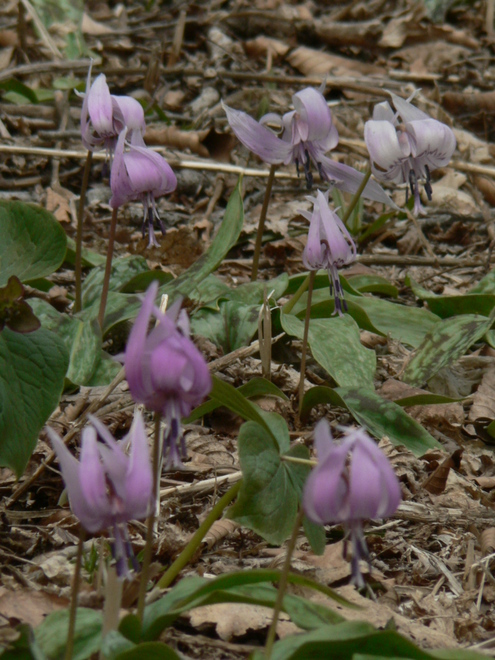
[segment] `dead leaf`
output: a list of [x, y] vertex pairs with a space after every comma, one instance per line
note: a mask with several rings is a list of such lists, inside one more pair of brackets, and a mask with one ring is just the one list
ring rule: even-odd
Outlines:
[[114, 30], [104, 23], [99, 22], [94, 20], [84, 11], [82, 19], [81, 29], [84, 34], [95, 36], [113, 34]]
[[51, 212], [52, 212], [59, 222], [71, 223], [72, 219], [71, 208], [71, 201], [74, 202], [76, 198], [76, 195], [70, 191], [57, 185], [57, 189], [47, 188], [46, 195], [46, 209]]
[[210, 549], [238, 528], [239, 524], [234, 521], [225, 518], [215, 521], [209, 531], [203, 539], [203, 543]]
[[423, 488], [434, 495], [438, 495], [444, 491], [446, 487], [448, 477], [451, 469], [459, 470], [460, 466], [463, 449], [458, 449], [441, 463], [427, 479], [423, 484]]
[[495, 368], [491, 367], [482, 377], [481, 383], [473, 396], [473, 403], [469, 412], [468, 419], [469, 421], [473, 422], [480, 418], [495, 419]]
[[301, 46], [292, 51], [286, 58], [289, 64], [306, 76], [331, 74], [337, 77], [341, 76], [343, 77], [358, 74], [365, 75], [380, 74], [385, 72], [382, 68], [375, 65], [362, 62], [357, 60], [335, 55], [329, 53], [306, 47]]
[[480, 543], [481, 549], [483, 556], [494, 553], [495, 551], [495, 527], [490, 527], [483, 531], [480, 537]]
[[0, 589], [0, 614], [4, 617], [17, 619], [34, 627], [38, 626], [48, 614], [56, 610], [63, 609], [67, 607], [69, 603], [68, 599], [49, 594], [42, 591], [23, 590], [13, 591], [1, 586]]
[[383, 24], [382, 20], [376, 18], [371, 20], [358, 22], [346, 22], [324, 19], [314, 22], [314, 28], [318, 37], [324, 42], [334, 48], [336, 44], [360, 46], [369, 47], [369, 43], [376, 43], [382, 34], [383, 28]]
[[446, 92], [442, 98], [442, 103], [448, 111], [455, 115], [461, 115], [478, 114], [482, 112], [489, 114], [495, 114], [495, 90], [488, 92], [463, 93], [455, 92]]
[[245, 42], [244, 44], [244, 48], [249, 57], [255, 58], [265, 56], [269, 54], [273, 57], [283, 58], [289, 50], [290, 47], [282, 41], [268, 37], [264, 35], [261, 35], [256, 38]]
[[181, 150], [188, 150], [204, 158], [213, 158], [222, 162], [226, 162], [235, 143], [235, 139], [233, 135], [229, 133], [219, 133], [213, 128], [200, 131], [183, 131], [175, 126], [148, 126], [145, 137], [148, 144], [161, 145], [175, 148]]

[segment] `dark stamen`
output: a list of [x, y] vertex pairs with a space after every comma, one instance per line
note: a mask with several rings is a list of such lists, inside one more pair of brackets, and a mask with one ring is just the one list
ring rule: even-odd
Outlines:
[[309, 154], [307, 150], [305, 150], [305, 153], [306, 159], [304, 163], [304, 170], [306, 179], [307, 189], [310, 191], [313, 185], [313, 178], [312, 174], [310, 170], [310, 159]]
[[426, 179], [425, 185], [424, 187], [429, 201], [433, 200], [432, 199], [432, 195], [431, 176], [430, 171], [428, 165], [425, 165]]
[[411, 169], [409, 172], [409, 181], [411, 193], [414, 197], [417, 187], [417, 177], [415, 171]]

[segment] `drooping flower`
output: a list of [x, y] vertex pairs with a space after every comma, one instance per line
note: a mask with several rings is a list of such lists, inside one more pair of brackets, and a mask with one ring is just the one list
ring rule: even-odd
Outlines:
[[[176, 302], [165, 315], [154, 305], [158, 284], [155, 280], [148, 289], [141, 308], [128, 339], [124, 360], [127, 379], [131, 393], [135, 400], [163, 416], [166, 422], [164, 446], [168, 466], [181, 466], [181, 455], [185, 457], [186, 451], [181, 426], [181, 418], [189, 415], [193, 408], [201, 403], [210, 390], [212, 385], [209, 370], [203, 356], [189, 337], [189, 322], [185, 310], [180, 311], [180, 301]], [[153, 315], [159, 323], [148, 333], [148, 326]]]
[[[306, 88], [292, 96], [294, 110], [281, 116], [274, 113], [267, 114], [258, 122], [245, 113], [223, 105], [229, 123], [234, 133], [245, 146], [268, 164], [287, 164], [295, 163], [298, 171], [302, 167], [305, 175], [308, 189], [312, 188], [313, 182], [312, 165], [316, 168], [322, 180], [326, 181], [344, 191], [352, 193], [357, 192], [364, 175], [351, 167], [332, 160], [325, 155], [337, 146], [339, 138], [330, 110], [321, 91], [313, 88]], [[370, 180], [362, 193], [363, 197], [395, 206], [390, 198], [377, 182]], [[280, 138], [268, 126], [273, 126], [280, 131]]]
[[[47, 430], [58, 459], [67, 489], [72, 511], [86, 531], [93, 533], [106, 529], [111, 531], [113, 538], [113, 554], [116, 561], [118, 574], [124, 576], [127, 572], [127, 560], [134, 559], [127, 531], [127, 522], [134, 519], [140, 520], [146, 518], [153, 504], [152, 492], [153, 488], [152, 471], [145, 427], [141, 414], [137, 413], [129, 433], [123, 441], [117, 442], [105, 426], [95, 417], [90, 417], [91, 425], [83, 429], [80, 462], [73, 456], [57, 433], [48, 427]], [[128, 444], [130, 448], [130, 454], [126, 455], [123, 448]], [[97, 441], [98, 436], [102, 439], [103, 443]]]
[[329, 524], [344, 523], [353, 546], [352, 567], [353, 582], [359, 586], [363, 586], [364, 582], [359, 569], [359, 559], [370, 561], [362, 526], [364, 520], [372, 518], [380, 518], [392, 515], [398, 507], [401, 499], [401, 489], [396, 475], [386, 456], [363, 429], [350, 430], [340, 444], [334, 443], [328, 422], [323, 418], [315, 428], [315, 445], [318, 457], [318, 464], [309, 475], [305, 485], [303, 497], [303, 507], [308, 518], [318, 524]]
[[161, 231], [165, 234], [165, 229], [156, 209], [155, 199], [160, 196], [172, 192], [176, 188], [177, 180], [173, 170], [162, 156], [149, 148], [135, 144], [129, 144], [129, 151], [125, 151], [127, 127], [120, 134], [118, 139], [111, 171], [110, 184], [112, 192], [110, 204], [113, 208], [117, 208], [127, 202], [135, 200], [142, 200], [144, 210], [142, 231], [144, 237], [147, 226], [149, 234], [149, 246], [159, 247], [153, 228], [154, 218], [158, 221]]
[[104, 147], [111, 154], [114, 148], [118, 136], [126, 126], [128, 130], [128, 139], [133, 144], [144, 145], [143, 137], [146, 127], [143, 108], [137, 100], [128, 96], [111, 95], [104, 73], [100, 74], [91, 85], [91, 65], [88, 74], [81, 115], [81, 133], [84, 146], [91, 151]]
[[323, 194], [319, 189], [316, 197], [307, 196], [307, 200], [314, 204], [312, 212], [301, 210], [301, 214], [310, 221], [307, 243], [302, 256], [304, 266], [310, 270], [327, 269], [329, 277], [331, 294], [334, 294], [335, 306], [335, 312], [342, 316], [342, 305], [346, 312], [347, 308], [339, 277], [338, 269], [353, 262], [356, 257], [356, 246], [347, 229], [337, 214], [330, 209], [328, 202], [329, 191]]
[[[428, 200], [432, 200], [431, 171], [448, 164], [456, 146], [456, 140], [453, 131], [443, 123], [434, 119], [410, 103], [411, 97], [407, 101], [391, 93], [395, 114], [388, 101], [377, 104], [373, 112], [373, 119], [366, 122], [364, 136], [371, 159], [372, 171], [379, 180], [408, 185], [414, 198], [414, 213], [424, 213], [420, 198], [419, 182], [423, 181]], [[406, 202], [408, 192], [406, 187]]]

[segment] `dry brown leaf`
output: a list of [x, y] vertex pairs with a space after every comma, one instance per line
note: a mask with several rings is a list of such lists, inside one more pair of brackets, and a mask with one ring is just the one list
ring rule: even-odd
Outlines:
[[410, 71], [418, 74], [427, 72], [438, 73], [446, 67], [451, 66], [461, 60], [469, 58], [473, 54], [470, 49], [454, 44], [447, 44], [444, 40], [425, 43], [407, 47], [393, 53], [392, 58], [396, 58], [404, 62], [409, 65]]
[[473, 181], [476, 186], [481, 193], [483, 197], [490, 205], [495, 206], [495, 182], [490, 178], [479, 175], [473, 176]]
[[66, 608], [69, 602], [67, 599], [48, 594], [42, 591], [31, 591], [25, 590], [13, 591], [1, 586], [0, 589], [0, 614], [4, 617], [17, 619], [34, 627], [38, 626], [43, 620], [45, 616], [56, 610]]
[[94, 20], [85, 12], [83, 13], [81, 29], [84, 34], [95, 36], [105, 35], [114, 33], [114, 30], [106, 24]]
[[458, 449], [450, 456], [443, 461], [426, 480], [423, 484], [423, 488], [432, 494], [439, 495], [445, 490], [449, 474], [451, 469], [459, 470], [460, 466], [463, 449]]
[[479, 387], [473, 396], [473, 403], [469, 412], [468, 419], [469, 421], [473, 422], [480, 418], [495, 419], [495, 368], [490, 368], [483, 376]]
[[[214, 628], [219, 637], [225, 641], [229, 641], [233, 639], [243, 637], [251, 631], [263, 630], [269, 627], [272, 617], [272, 609], [262, 606], [237, 603], [220, 603], [196, 608], [186, 615], [193, 627], [202, 630]], [[288, 615], [281, 614], [277, 632], [280, 638], [299, 632], [299, 628], [289, 621]]]
[[182, 150], [188, 149], [193, 153], [205, 158], [212, 158], [224, 162], [228, 160], [232, 149], [235, 143], [235, 138], [231, 133], [227, 134], [219, 133], [213, 128], [200, 131], [183, 131], [175, 126], [151, 126], [147, 128], [145, 137], [148, 144], [162, 145]]
[[317, 569], [315, 579], [324, 584], [331, 585], [351, 576], [352, 571], [350, 563], [344, 557], [344, 541], [339, 542], [327, 545], [323, 555], [319, 556], [309, 553], [300, 556], [300, 560]]
[[337, 44], [369, 47], [369, 43], [375, 43], [381, 36], [383, 28], [383, 24], [381, 20], [376, 18], [371, 20], [358, 22], [343, 22], [325, 19], [319, 21], [315, 21], [314, 28], [319, 38], [333, 47]]
[[256, 38], [245, 42], [244, 44], [244, 48], [249, 57], [255, 58], [270, 54], [274, 57], [283, 58], [289, 50], [289, 46], [280, 40], [271, 38], [264, 35], [261, 35]]
[[203, 543], [210, 549], [238, 528], [239, 524], [232, 520], [226, 519], [220, 519], [214, 523], [204, 538]]
[[286, 58], [289, 64], [306, 76], [331, 74], [337, 77], [341, 76], [343, 77], [357, 74], [368, 75], [384, 73], [382, 68], [372, 64], [368, 64], [357, 60], [335, 55], [314, 49], [301, 46], [292, 51]]
[[446, 92], [443, 96], [442, 103], [448, 111], [455, 115], [461, 115], [478, 114], [482, 112], [489, 114], [495, 114], [495, 90], [488, 92], [463, 93], [455, 92]]
[[481, 549], [483, 556], [494, 553], [495, 551], [495, 527], [490, 527], [483, 531], [480, 537], [480, 543]]
[[72, 217], [70, 206], [72, 201], [76, 200], [76, 195], [70, 191], [57, 185], [57, 189], [47, 188], [46, 195], [46, 209], [51, 212], [52, 212], [59, 222], [71, 223]]

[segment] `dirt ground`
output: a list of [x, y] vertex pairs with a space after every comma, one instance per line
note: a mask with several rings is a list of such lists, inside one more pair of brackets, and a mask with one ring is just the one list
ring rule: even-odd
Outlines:
[[[343, 274], [379, 274], [397, 288], [401, 303], [421, 306], [406, 283], [406, 274], [433, 293], [463, 294], [491, 270], [495, 233], [495, 90], [493, 0], [469, 2], [423, 0], [282, 3], [278, 0], [120, 3], [86, 1], [81, 31], [76, 28], [80, 9], [61, 3], [56, 14], [46, 18], [41, 4], [6, 0], [0, 9], [0, 198], [35, 202], [52, 211], [72, 239], [85, 156], [79, 133], [80, 100], [71, 90], [84, 88], [90, 52], [96, 59], [94, 73], [105, 73], [112, 93], [134, 95], [148, 108], [146, 142], [160, 148], [178, 175], [177, 192], [159, 200], [159, 212], [168, 230], [159, 247], [149, 249], [140, 232], [141, 205], [129, 204], [119, 218], [116, 253], [144, 255], [150, 266], [178, 276], [205, 251], [222, 218], [226, 203], [237, 181], [237, 166], [259, 171], [244, 177], [245, 226], [239, 241], [216, 273], [229, 285], [249, 281], [255, 231], [264, 192], [267, 167], [243, 148], [231, 134], [220, 101], [258, 117], [263, 111], [286, 112], [296, 91], [326, 79], [326, 92], [341, 140], [332, 157], [363, 170], [368, 164], [362, 129], [374, 106], [392, 91], [404, 97], [421, 88], [418, 106], [455, 129], [458, 146], [450, 166], [434, 173], [433, 199], [419, 228], [395, 214], [360, 243], [358, 261]], [[400, 478], [405, 501], [390, 520], [369, 522], [365, 529], [373, 561], [364, 595], [349, 586], [350, 566], [342, 557], [342, 528], [328, 528], [326, 555], [316, 558], [301, 535], [292, 569], [322, 581], [365, 608], [358, 614], [380, 628], [393, 620], [398, 630], [426, 648], [459, 647], [495, 652], [495, 583], [491, 571], [495, 554], [495, 442], [482, 430], [495, 416], [495, 350], [481, 343], [443, 373], [443, 393], [460, 401], [406, 409], [445, 447], [419, 458], [407, 450], [381, 441]], [[24, 476], [17, 482], [8, 468], [0, 469], [1, 514], [0, 521], [0, 623], [10, 626], [16, 619], [36, 625], [54, 609], [67, 607], [78, 526], [69, 509], [57, 504], [63, 488], [56, 466], [42, 466], [51, 449], [43, 433]], [[236, 438], [241, 421], [221, 409], [186, 430], [188, 457], [183, 470], [162, 473], [161, 511], [152, 563], [156, 574], [173, 559], [226, 488], [240, 478]], [[271, 611], [255, 606], [215, 605], [184, 615], [163, 638], [190, 658], [242, 658], [264, 642]], [[276, 180], [266, 230], [260, 279], [304, 272], [301, 256], [308, 225], [299, 213], [306, 186], [292, 169], [281, 169], [288, 176]], [[240, 569], [281, 567], [285, 549], [271, 547], [259, 536], [228, 521], [215, 524], [198, 555], [182, 574], [217, 575]], [[299, 427], [292, 407], [298, 380], [300, 343], [284, 338], [273, 348], [273, 381], [289, 396], [288, 403], [268, 398], [260, 404], [285, 415], [294, 440], [301, 437], [310, 445], [313, 423], [324, 414], [339, 425], [353, 423], [348, 411], [329, 406], [316, 408], [306, 426]], [[107, 166], [97, 154], [92, 168], [84, 230], [84, 246], [105, 255], [110, 214]], [[360, 341], [378, 353], [377, 390], [391, 400], [415, 393], [399, 379], [411, 351], [393, 339], [362, 331]], [[237, 387], [262, 373], [258, 352], [224, 354], [213, 343], [200, 337], [196, 341], [222, 377]], [[64, 395], [50, 422], [62, 436], [69, 431], [87, 404], [102, 396], [103, 388], [82, 388]], [[107, 398], [98, 415], [119, 436], [128, 428], [135, 407], [124, 381]], [[101, 542], [86, 541], [85, 579], [80, 604], [96, 608], [103, 602], [93, 561]], [[65, 266], [52, 277], [51, 297], [60, 309], [68, 309], [74, 286], [74, 270]], [[145, 524], [134, 523], [130, 531], [136, 554], [143, 548]], [[327, 382], [325, 372], [310, 360], [307, 379], [312, 385]], [[382, 214], [381, 204], [365, 203], [363, 221], [370, 224]], [[136, 583], [125, 588], [124, 608], [136, 602]], [[10, 82], [14, 79], [37, 94], [36, 104]], [[292, 622], [281, 621], [280, 636], [296, 631]], [[43, 18], [46, 29], [37, 31], [33, 15]], [[404, 189], [390, 193], [402, 205]], [[112, 337], [112, 352], [120, 350], [118, 337]]]

